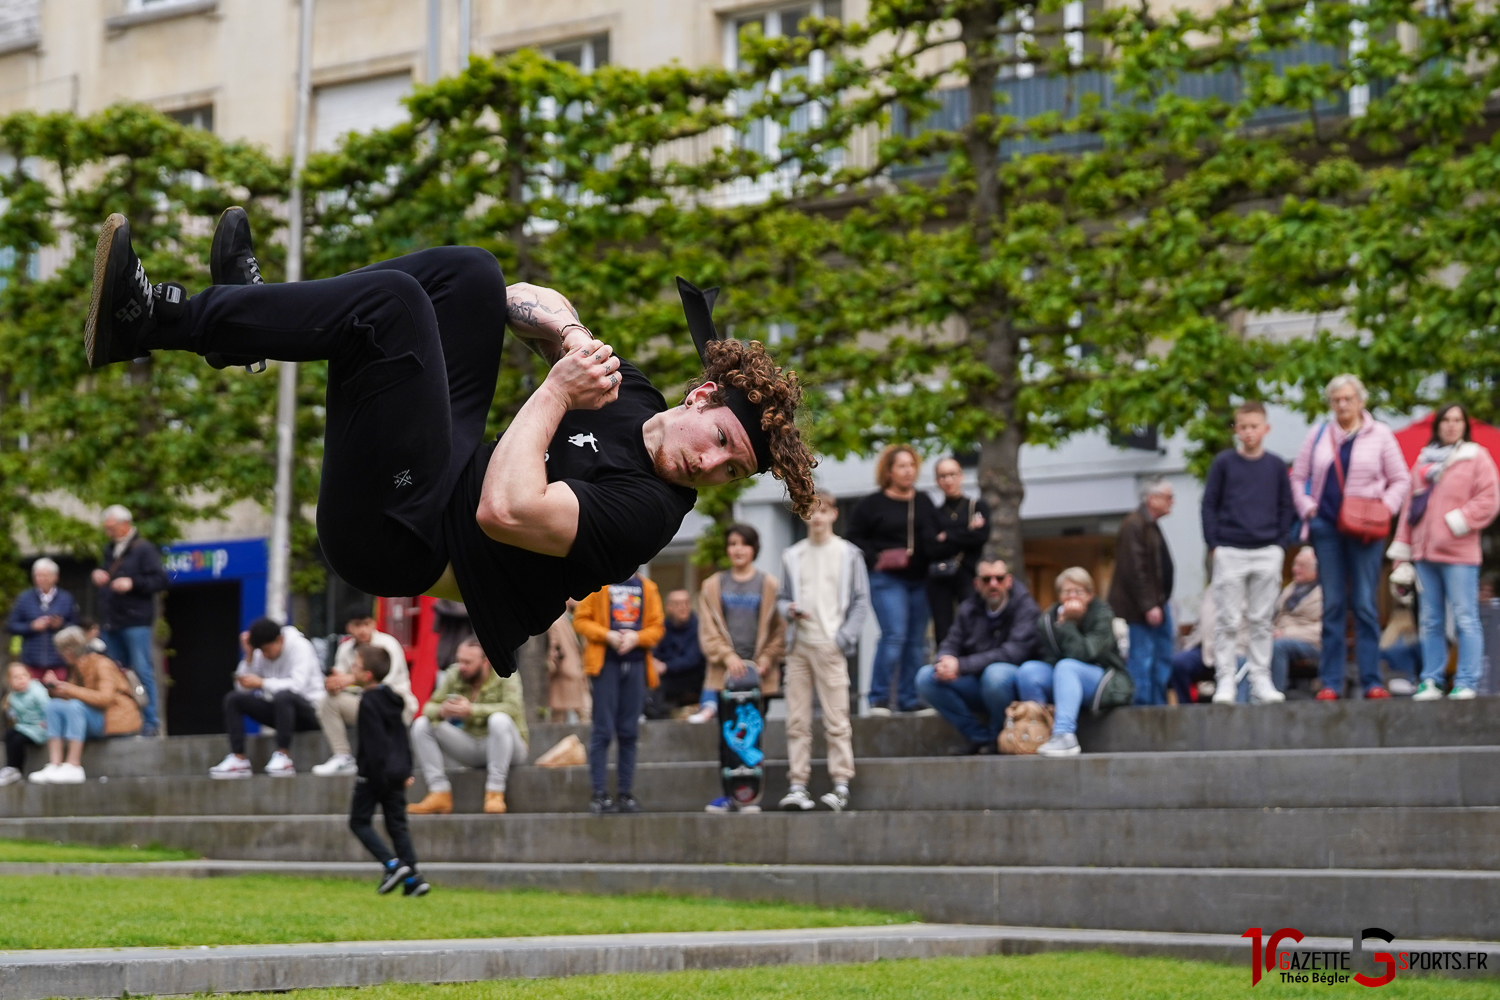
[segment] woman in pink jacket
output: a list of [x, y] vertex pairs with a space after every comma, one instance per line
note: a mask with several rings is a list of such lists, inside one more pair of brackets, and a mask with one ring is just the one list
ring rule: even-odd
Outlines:
[[1420, 454], [1412, 470], [1412, 492], [1401, 512], [1395, 540], [1387, 553], [1393, 561], [1415, 563], [1420, 596], [1420, 635], [1423, 669], [1414, 700], [1434, 700], [1442, 697], [1441, 687], [1447, 661], [1445, 607], [1453, 612], [1459, 657], [1451, 699], [1474, 699], [1482, 671], [1483, 637], [1478, 614], [1478, 579], [1481, 560], [1480, 531], [1494, 520], [1500, 508], [1500, 476], [1488, 451], [1472, 441], [1468, 416], [1461, 404], [1440, 405], [1434, 416], [1431, 440]]
[[1325, 394], [1333, 417], [1310, 431], [1291, 469], [1293, 497], [1318, 561], [1323, 610], [1319, 700], [1333, 700], [1343, 695], [1346, 661], [1345, 617], [1351, 609], [1355, 617], [1355, 650], [1361, 688], [1365, 698], [1388, 698], [1379, 673], [1379, 621], [1376, 600], [1385, 536], [1372, 540], [1345, 534], [1339, 528], [1339, 512], [1346, 496], [1381, 500], [1391, 517], [1396, 517], [1410, 489], [1410, 475], [1392, 430], [1364, 409], [1369, 394], [1356, 375], [1342, 374], [1329, 381]]

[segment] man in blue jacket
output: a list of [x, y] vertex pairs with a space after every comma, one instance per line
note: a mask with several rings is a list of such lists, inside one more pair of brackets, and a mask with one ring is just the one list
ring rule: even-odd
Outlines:
[[22, 637], [20, 661], [31, 669], [33, 676], [40, 680], [46, 671], [55, 670], [64, 675], [68, 667], [55, 648], [53, 637], [63, 628], [77, 623], [77, 605], [72, 595], [58, 587], [59, 569], [53, 560], [42, 556], [33, 563], [31, 570], [34, 587], [21, 593], [13, 606], [8, 622], [8, 631]]
[[118, 663], [135, 671], [147, 693], [148, 703], [143, 709], [141, 736], [156, 736], [159, 731], [158, 703], [152, 653], [152, 634], [155, 616], [154, 594], [166, 589], [168, 581], [157, 547], [140, 537], [133, 524], [132, 513], [121, 505], [112, 505], [103, 512], [103, 528], [109, 540], [104, 549], [100, 568], [93, 571], [92, 581], [99, 590], [99, 607], [102, 624], [101, 637], [106, 644], [108, 655]]
[[919, 671], [916, 683], [921, 696], [969, 741], [971, 754], [995, 754], [996, 740], [1005, 722], [1005, 708], [1017, 698], [1015, 678], [1019, 665], [1035, 656], [1039, 609], [1025, 587], [1013, 578], [1003, 560], [981, 561], [975, 580], [976, 593], [960, 606], [956, 621], [939, 647], [937, 660]]
[[705, 675], [706, 663], [699, 640], [698, 621], [693, 611], [689, 591], [680, 589], [669, 592], [665, 601], [665, 634], [652, 650], [652, 655], [664, 668], [660, 683], [659, 696], [663, 705], [669, 709], [674, 706], [698, 705]]

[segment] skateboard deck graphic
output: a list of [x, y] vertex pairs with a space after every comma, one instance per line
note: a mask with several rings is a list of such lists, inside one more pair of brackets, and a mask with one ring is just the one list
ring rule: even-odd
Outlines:
[[761, 797], [764, 754], [760, 747], [764, 724], [763, 705], [760, 690], [754, 689], [741, 691], [721, 691], [718, 695], [718, 712], [722, 793], [739, 807], [755, 804]]

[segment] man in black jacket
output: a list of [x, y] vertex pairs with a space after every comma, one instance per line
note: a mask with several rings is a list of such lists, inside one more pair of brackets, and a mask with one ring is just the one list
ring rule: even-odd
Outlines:
[[665, 631], [663, 637], [652, 650], [652, 655], [664, 668], [658, 695], [668, 710], [674, 706], [699, 705], [707, 665], [699, 641], [697, 617], [692, 610], [691, 597], [687, 590], [670, 591], [665, 600]]
[[1165, 705], [1174, 648], [1174, 623], [1170, 605], [1174, 582], [1174, 560], [1157, 522], [1171, 513], [1175, 497], [1170, 483], [1161, 478], [1152, 478], [1141, 484], [1141, 506], [1121, 519], [1116, 540], [1115, 567], [1107, 601], [1113, 611], [1129, 625], [1129, 645], [1127, 669], [1135, 685], [1135, 705]]
[[994, 753], [999, 732], [1004, 724], [1006, 707], [1016, 699], [1015, 677], [1018, 665], [1035, 656], [1039, 610], [1029, 592], [1011, 576], [1003, 560], [980, 562], [975, 582], [976, 593], [960, 606], [956, 621], [939, 647], [937, 661], [918, 672], [917, 685], [922, 697], [970, 741], [970, 753]]
[[113, 504], [104, 511], [102, 525], [109, 540], [104, 549], [100, 568], [93, 570], [92, 581], [99, 590], [99, 616], [102, 623], [101, 636], [111, 659], [135, 671], [149, 699], [142, 711], [141, 736], [156, 736], [159, 731], [158, 701], [152, 652], [152, 635], [155, 616], [155, 594], [166, 589], [168, 581], [157, 547], [140, 537], [133, 524], [131, 512], [123, 506]]
[[[391, 660], [386, 650], [369, 644], [356, 647], [355, 682], [363, 689], [357, 716], [357, 777], [353, 795], [349, 823], [352, 832], [384, 867], [378, 893], [385, 894], [404, 883], [404, 895], [423, 896], [430, 888], [419, 873], [407, 823], [405, 791], [412, 778], [411, 755], [403, 713], [406, 706], [402, 696], [382, 683], [390, 672]], [[374, 830], [372, 820], [377, 803], [383, 811], [386, 829], [395, 849], [394, 854]]]

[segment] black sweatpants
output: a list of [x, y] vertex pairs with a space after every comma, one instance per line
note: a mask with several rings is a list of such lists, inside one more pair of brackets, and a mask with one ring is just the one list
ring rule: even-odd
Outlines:
[[631, 794], [636, 769], [639, 720], [643, 707], [646, 685], [646, 663], [639, 661], [623, 666], [616, 657], [607, 654], [598, 675], [591, 678], [592, 720], [588, 755], [592, 790], [595, 795], [607, 793], [607, 758], [611, 740], [617, 742], [617, 795]]
[[[417, 860], [409, 832], [404, 781], [376, 784], [360, 776], [356, 781], [352, 798], [349, 823], [350, 829], [372, 855], [384, 865], [395, 857], [415, 871]], [[372, 820], [377, 804], [381, 808], [387, 833], [394, 848], [394, 855], [374, 829]]]
[[957, 606], [974, 593], [974, 577], [960, 571], [957, 575], [946, 577], [929, 577], [927, 584], [928, 601], [933, 623], [935, 643], [941, 643], [955, 622]]
[[259, 690], [235, 689], [226, 694], [223, 704], [224, 718], [231, 751], [243, 756], [245, 748], [244, 718], [248, 716], [261, 724], [275, 727], [277, 749], [284, 751], [289, 749], [295, 731], [319, 730], [321, 726], [315, 708], [304, 698], [292, 691], [280, 691], [270, 698], [263, 697]]
[[6, 752], [6, 766], [24, 771], [25, 756], [28, 748], [41, 745], [33, 742], [30, 738], [16, 728], [10, 728], [5, 732], [4, 741]]
[[320, 544], [333, 570], [356, 589], [382, 596], [408, 596], [429, 590], [449, 562], [439, 525], [456, 480], [481, 442], [497, 378], [506, 318], [505, 281], [493, 254], [475, 247], [440, 247], [385, 261], [336, 278], [291, 284], [214, 286], [189, 299], [178, 322], [158, 325], [141, 346], [294, 361], [329, 360], [324, 453], [317, 519]]

